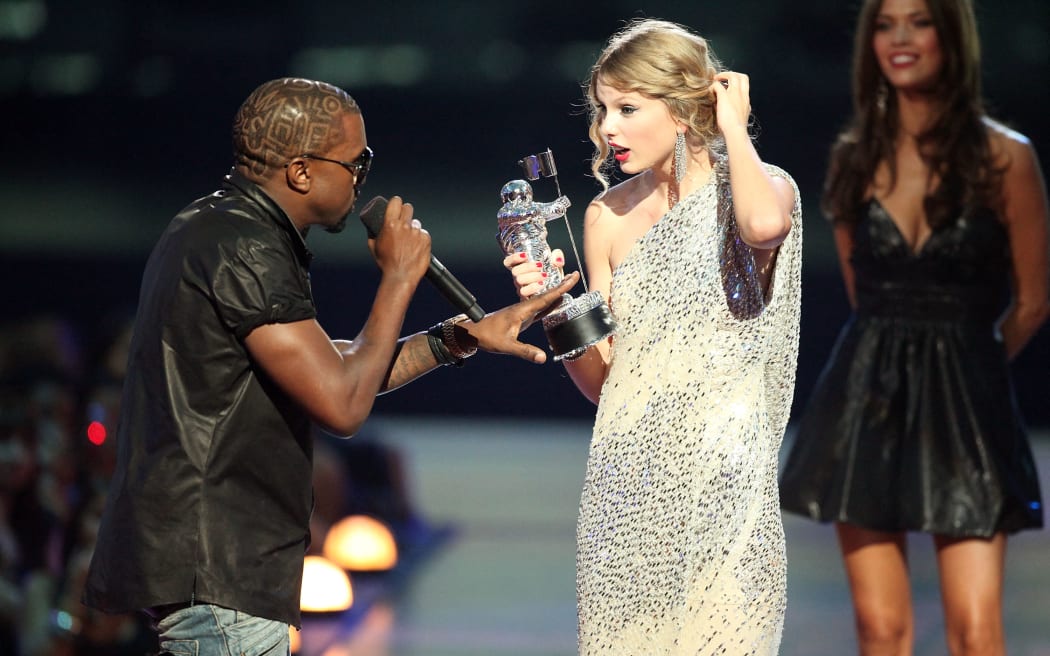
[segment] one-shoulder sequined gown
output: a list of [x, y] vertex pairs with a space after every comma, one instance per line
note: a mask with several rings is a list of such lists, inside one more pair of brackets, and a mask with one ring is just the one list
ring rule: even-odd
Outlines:
[[821, 521], [844, 522], [879, 531], [920, 531], [957, 537], [980, 537], [1042, 526], [1042, 504], [1034, 462], [1013, 395], [1004, 347], [993, 327], [1004, 307], [1011, 268], [1009, 243], [1005, 227], [991, 210], [973, 210], [937, 230], [913, 253], [891, 217], [876, 199], [860, 206], [851, 260], [856, 282], [857, 309], [840, 334], [828, 362], [810, 396], [782, 476], [781, 490], [783, 509]]
[[[577, 581], [580, 654], [631, 655], [776, 654], [781, 637], [785, 605], [785, 550], [777, 490], [777, 454], [787, 422], [793, 391], [798, 345], [802, 227], [797, 188], [792, 230], [778, 251], [771, 287], [763, 297], [749, 252], [718, 219], [718, 185], [713, 178], [670, 211], [637, 242], [613, 274], [610, 305], [620, 325], [613, 342], [611, 365], [597, 411], [578, 522]], [[768, 165], [770, 173], [794, 182], [781, 170]]]

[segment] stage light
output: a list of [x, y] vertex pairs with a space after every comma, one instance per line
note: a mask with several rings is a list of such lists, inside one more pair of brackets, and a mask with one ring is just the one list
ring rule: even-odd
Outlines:
[[349, 571], [383, 571], [391, 569], [396, 565], [398, 557], [397, 547], [392, 534], [385, 524], [373, 518], [362, 515], [355, 515], [343, 518], [329, 529], [323, 545], [323, 553], [328, 559]]
[[89, 441], [96, 446], [101, 445], [104, 443], [107, 437], [107, 431], [105, 425], [99, 421], [91, 421], [87, 428], [87, 436]]
[[300, 631], [293, 626], [289, 625], [290, 653], [297, 654], [301, 649], [301, 640]]
[[304, 560], [304, 569], [300, 603], [300, 607], [303, 612], [339, 612], [350, 608], [353, 603], [353, 594], [350, 579], [344, 570], [334, 563], [320, 556], [306, 556]]

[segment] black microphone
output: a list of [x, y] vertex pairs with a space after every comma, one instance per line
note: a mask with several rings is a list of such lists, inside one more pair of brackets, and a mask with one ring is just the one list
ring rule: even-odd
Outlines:
[[[458, 281], [432, 253], [429, 266], [425, 276], [453, 306], [463, 312], [473, 321], [478, 322], [485, 316], [485, 312], [478, 304], [475, 297]], [[360, 217], [370, 237], [374, 239], [378, 236], [384, 223], [384, 213], [389, 201], [381, 196], [376, 196], [362, 209]]]

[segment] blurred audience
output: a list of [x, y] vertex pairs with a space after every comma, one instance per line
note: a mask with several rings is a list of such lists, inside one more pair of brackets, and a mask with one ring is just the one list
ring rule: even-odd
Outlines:
[[133, 616], [104, 617], [89, 613], [79, 602], [83, 571], [90, 556], [115, 449], [111, 436], [119, 402], [127, 328], [126, 321], [102, 322], [93, 330], [98, 346], [87, 350], [81, 332], [69, 321], [56, 317], [36, 317], [7, 325], [0, 329], [0, 513], [0, 569], [3, 575], [0, 610], [0, 653], [16, 656], [66, 656], [96, 654], [141, 656], [155, 647], [143, 619]]
[[[131, 331], [132, 312], [117, 312], [84, 331], [61, 317], [40, 316], [0, 325], [0, 654], [15, 656], [140, 656], [157, 651], [156, 639], [144, 615], [105, 615], [79, 603], [116, 454], [115, 433]], [[316, 432], [315, 489], [311, 552], [320, 552], [328, 527], [349, 514], [367, 514], [388, 524], [403, 554], [432, 544], [438, 535], [413, 509], [404, 476], [401, 454], [367, 432], [347, 442]]]
[[382, 436], [367, 426], [351, 440], [334, 437], [319, 430], [315, 431], [314, 452], [314, 509], [311, 521], [311, 540], [310, 553], [320, 554], [327, 531], [334, 523], [349, 515], [366, 515], [382, 521], [391, 531], [401, 555], [408, 558], [433, 546], [448, 536], [449, 527], [433, 526], [418, 513], [412, 500], [403, 454], [383, 441]]

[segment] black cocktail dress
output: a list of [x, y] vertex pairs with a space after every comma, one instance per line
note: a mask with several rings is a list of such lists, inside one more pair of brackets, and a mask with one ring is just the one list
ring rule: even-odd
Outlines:
[[995, 335], [995, 323], [1004, 306], [1011, 267], [1007, 231], [991, 210], [975, 211], [939, 229], [914, 253], [885, 209], [874, 199], [859, 208], [864, 214], [856, 228], [851, 262], [855, 272], [857, 308], [841, 333], [809, 400], [781, 478], [781, 508], [820, 521], [844, 522], [880, 531], [920, 531], [958, 537], [978, 537], [1042, 526], [1043, 514], [1038, 480], [1028, 441], [1016, 407], [1003, 344]]

